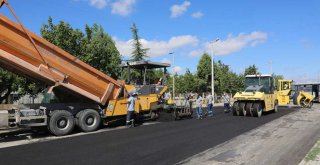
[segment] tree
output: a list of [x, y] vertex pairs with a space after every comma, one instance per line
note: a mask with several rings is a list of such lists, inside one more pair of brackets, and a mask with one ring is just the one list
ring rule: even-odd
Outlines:
[[134, 50], [133, 49], [132, 56], [133, 60], [136, 61], [144, 60], [145, 57], [149, 57], [147, 55], [147, 50], [148, 52], [149, 48], [143, 48], [143, 46], [140, 40], [140, 38], [138, 34], [138, 28], [136, 26], [134, 22], [131, 28], [132, 35], [133, 37], [133, 41], [132, 45]]
[[77, 29], [72, 28], [70, 24], [61, 21], [56, 25], [54, 25], [51, 17], [48, 18], [48, 24], [44, 24], [40, 31], [43, 38], [54, 44], [88, 64], [115, 79], [117, 79], [120, 75], [120, 70], [119, 66], [121, 62], [121, 56], [115, 45], [115, 43], [109, 35], [103, 30], [102, 26], [95, 24], [91, 27], [85, 24], [85, 33]]
[[215, 65], [215, 70], [214, 68], [215, 76], [215, 93], [219, 94], [219, 95], [223, 93], [223, 92], [227, 92], [230, 93], [234, 87], [231, 84], [231, 76], [232, 72], [229, 70], [229, 66], [224, 64], [220, 61], [218, 61]]
[[84, 39], [84, 34], [78, 29], [73, 29], [70, 24], [61, 21], [56, 25], [53, 24], [53, 20], [50, 16], [48, 19], [48, 24], [43, 24], [43, 25], [40, 30], [42, 37], [51, 43], [55, 45], [64, 50], [72, 55], [77, 57], [81, 59], [84, 53], [83, 51]]
[[184, 89], [183, 90], [184, 93], [193, 91], [196, 89], [194, 89], [196, 84], [194, 83], [196, 83], [195, 80], [195, 76], [191, 73], [189, 69], [186, 69], [186, 71], [183, 78]]
[[2, 69], [0, 69], [0, 102], [1, 103], [8, 98], [11, 92], [15, 90], [18, 90], [18, 86], [16, 82], [18, 82], [18, 76], [15, 75]]
[[197, 67], [197, 73], [195, 77], [197, 82], [195, 88], [196, 88], [198, 92], [206, 92], [209, 90], [211, 90], [211, 58], [208, 53], [204, 53], [200, 59], [198, 64]]
[[258, 69], [255, 65], [250, 66], [252, 65], [249, 66], [249, 67], [245, 69], [245, 71], [244, 75], [252, 75], [259, 74]]
[[283, 80], [284, 79], [283, 75], [273, 75], [273, 77], [275, 81], [274, 87], [275, 86], [277, 89], [278, 87], [279, 80]]
[[189, 69], [186, 69], [186, 71], [184, 75], [175, 75], [175, 86], [177, 95], [179, 93], [195, 92], [199, 92], [197, 90], [197, 80], [196, 76], [191, 73]]
[[8, 99], [11, 93], [13, 92], [17, 92], [18, 96], [19, 97], [12, 98], [13, 100], [11, 101], [14, 101], [22, 96], [26, 94], [36, 95], [38, 93], [43, 89], [41, 85], [30, 80], [12, 73], [7, 71], [0, 68], [0, 104], [4, 102], [5, 100], [5, 103], [9, 103], [9, 101]]
[[91, 27], [90, 28], [87, 24], [85, 30], [86, 33], [85, 36], [85, 44], [84, 48], [86, 53], [85, 55], [82, 55], [82, 60], [86, 63], [106, 74], [116, 79], [120, 76], [121, 72], [120, 70], [121, 56], [115, 45], [115, 43], [112, 39], [108, 34], [104, 32], [102, 26], [97, 26], [99, 25], [95, 24]]
[[211, 57], [208, 55], [210, 54], [204, 53], [201, 58], [197, 66], [197, 75], [200, 79], [207, 80], [208, 80], [209, 75], [211, 75]]
[[[215, 93], [219, 95], [225, 92], [231, 93], [235, 93], [240, 90], [244, 81], [244, 78], [242, 82], [242, 80], [240, 75], [239, 76], [235, 73], [231, 71], [228, 65], [226, 65], [220, 61], [216, 62], [214, 62], [214, 75]], [[199, 61], [197, 68], [197, 78], [198, 78], [195, 88], [200, 92], [204, 92], [211, 91], [211, 60], [210, 56], [206, 53], [205, 52]]]

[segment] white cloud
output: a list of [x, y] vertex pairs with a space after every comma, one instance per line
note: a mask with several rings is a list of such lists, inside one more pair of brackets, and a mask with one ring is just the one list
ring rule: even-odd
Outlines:
[[90, 5], [99, 9], [101, 9], [105, 8], [108, 4], [109, 0], [89, 0], [89, 3]]
[[136, 0], [119, 0], [117, 1], [113, 3], [112, 2], [111, 8], [112, 6], [112, 12], [113, 14], [117, 14], [123, 16], [128, 16], [133, 10], [133, 6], [136, 2]]
[[203, 13], [200, 11], [196, 12], [191, 15], [193, 18], [199, 18], [203, 17]]
[[173, 68], [173, 73], [176, 74], [182, 74], [183, 70], [180, 66], [176, 66], [174, 67]]
[[198, 57], [202, 55], [205, 51], [202, 49], [196, 49], [198, 50], [194, 50], [189, 53], [189, 56], [192, 57]]
[[[172, 37], [167, 41], [150, 40], [142, 39], [140, 40], [144, 48], [151, 48], [148, 52], [148, 56], [151, 57], [159, 56], [163, 55], [167, 55], [174, 50], [180, 48], [193, 46], [197, 46], [199, 41], [197, 37], [189, 35], [184, 35], [180, 36], [176, 36]], [[116, 45], [117, 48], [123, 56], [129, 57], [131, 56], [132, 48], [132, 40], [123, 41], [116, 38], [114, 38]]]
[[171, 17], [174, 18], [180, 16], [185, 12], [186, 12], [188, 8], [191, 4], [192, 3], [188, 1], [184, 1], [181, 5], [175, 5], [171, 6], [170, 11], [171, 9]]
[[163, 58], [161, 61], [161, 63], [165, 63], [172, 64], [172, 61], [166, 58]]
[[216, 43], [213, 44], [212, 42], [207, 42], [205, 45], [206, 50], [210, 52], [212, 52], [212, 48], [213, 46], [214, 53], [217, 55], [225, 55], [237, 52], [246, 47], [255, 47], [257, 44], [266, 42], [267, 38], [268, 38], [268, 34], [263, 32], [253, 32], [249, 34], [241, 33], [237, 36], [233, 36], [232, 34], [229, 34], [226, 40], [221, 40]]

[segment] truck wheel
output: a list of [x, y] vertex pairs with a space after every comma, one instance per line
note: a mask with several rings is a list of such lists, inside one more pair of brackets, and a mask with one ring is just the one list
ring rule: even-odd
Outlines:
[[234, 116], [238, 116], [239, 115], [238, 110], [239, 106], [238, 108], [239, 102], [234, 102], [232, 109], [233, 115]]
[[305, 98], [301, 98], [300, 101], [300, 105], [305, 108], [306, 106], [305, 102]]
[[90, 109], [85, 109], [87, 110], [83, 110], [77, 113], [76, 117], [77, 119], [77, 125], [82, 131], [87, 132], [91, 132], [97, 130], [100, 125], [101, 121], [101, 118], [99, 114], [96, 110]]
[[252, 105], [253, 103], [252, 102], [248, 102], [247, 104], [246, 102], [245, 108], [247, 116], [248, 115], [253, 116], [252, 111]]
[[260, 118], [262, 114], [262, 104], [260, 103], [254, 103], [253, 106], [253, 110], [252, 110], [254, 118], [255, 117], [256, 117]]
[[180, 118], [179, 114], [179, 110], [175, 108], [173, 112], [173, 115], [175, 120], [179, 120]]
[[50, 117], [48, 127], [51, 133], [57, 136], [61, 136], [69, 134], [73, 129], [75, 124], [73, 115], [69, 112], [64, 110], [55, 110], [57, 111], [53, 111]]
[[239, 116], [246, 116], [246, 112], [245, 107], [246, 103], [244, 102], [240, 102], [239, 105], [239, 110], [238, 108]]
[[277, 113], [278, 111], [278, 102], [276, 100], [274, 108], [274, 112]]
[[309, 108], [312, 108], [313, 104], [313, 102], [312, 100], [309, 104]]

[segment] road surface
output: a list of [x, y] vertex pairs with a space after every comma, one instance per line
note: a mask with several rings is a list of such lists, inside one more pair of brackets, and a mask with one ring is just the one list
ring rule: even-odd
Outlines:
[[192, 156], [229, 140], [248, 131], [271, 121], [296, 110], [295, 108], [280, 107], [278, 113], [270, 113], [265, 115], [260, 118], [246, 117], [237, 117], [223, 113], [222, 107], [215, 107], [215, 116], [201, 120], [193, 119], [168, 122], [163, 122], [156, 124], [136, 127], [131, 129], [123, 129], [103, 132], [53, 140], [0, 149], [0, 160], [1, 164], [9, 165], [12, 164], [16, 165], [21, 164], [44, 164], [48, 165], [53, 164], [83, 165], [92, 164], [175, 164]]

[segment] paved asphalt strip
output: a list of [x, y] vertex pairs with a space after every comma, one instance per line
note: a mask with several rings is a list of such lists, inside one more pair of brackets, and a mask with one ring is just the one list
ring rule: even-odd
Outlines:
[[4, 165], [33, 164], [47, 164], [45, 165], [56, 164], [62, 165], [65, 164], [71, 165], [92, 164], [152, 164], [174, 164], [201, 152], [218, 145], [246, 132], [271, 121], [296, 110], [295, 108], [281, 107], [277, 113], [269, 113], [264, 115], [260, 118], [248, 117], [238, 117], [231, 114], [225, 114], [222, 107], [214, 107], [215, 115], [201, 120], [193, 119], [179, 120], [181, 121], [162, 122], [158, 124], [144, 126], [140, 126], [130, 129], [122, 129], [78, 136], [35, 143], [0, 149], [0, 162]]

